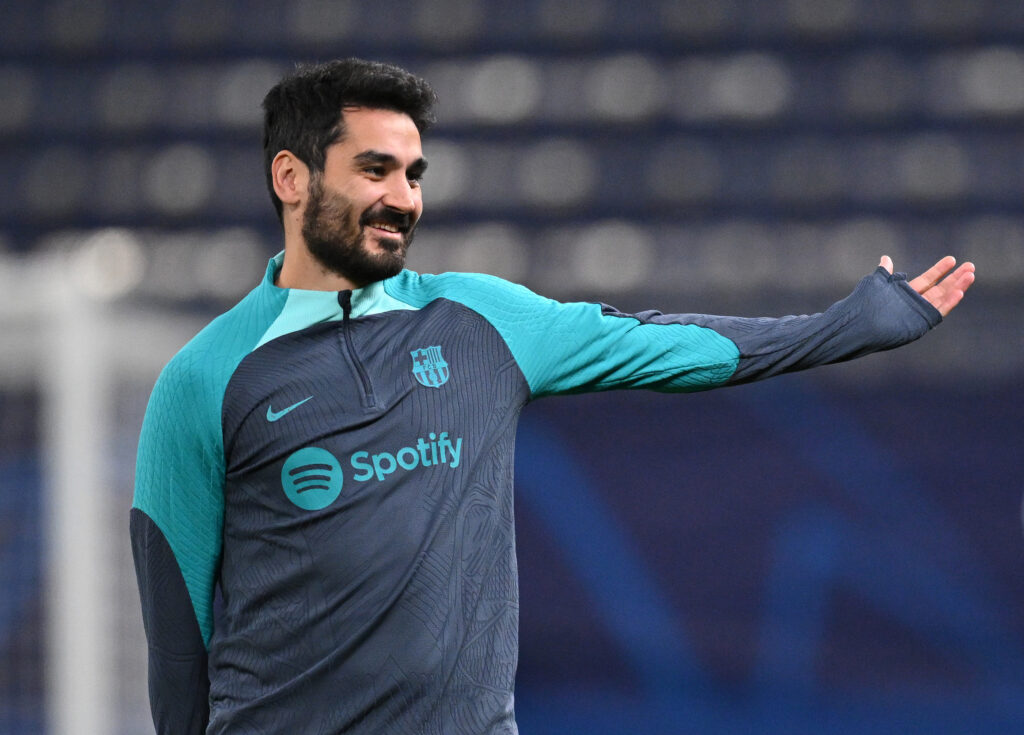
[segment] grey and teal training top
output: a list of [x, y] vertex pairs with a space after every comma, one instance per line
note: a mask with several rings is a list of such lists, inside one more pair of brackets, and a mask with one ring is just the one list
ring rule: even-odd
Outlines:
[[[271, 260], [264, 282], [187, 344], [163, 370], [153, 391], [140, 437], [131, 533], [149, 648], [150, 697], [157, 732], [168, 735], [389, 733], [441, 735], [515, 733], [513, 690], [517, 659], [518, 595], [512, 499], [514, 438], [518, 413], [531, 398], [630, 387], [683, 393], [739, 383], [891, 348], [919, 337], [942, 318], [902, 277], [880, 269], [862, 280], [851, 296], [817, 315], [753, 319], [646, 312], [630, 316], [598, 304], [554, 302], [498, 278], [472, 274], [421, 275], [410, 271], [355, 291], [327, 292], [277, 288], [281, 255]], [[214, 626], [214, 588], [218, 586], [225, 605]]]

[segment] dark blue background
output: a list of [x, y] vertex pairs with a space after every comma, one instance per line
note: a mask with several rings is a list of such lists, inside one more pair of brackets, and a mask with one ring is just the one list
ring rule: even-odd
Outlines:
[[922, 387], [894, 378], [885, 386], [862, 389], [795, 375], [766, 384], [689, 397], [620, 394], [543, 402], [529, 409], [521, 427], [517, 483], [523, 609], [519, 701], [523, 732], [1014, 732], [1024, 726], [1020, 557], [1020, 428], [1023, 417], [1016, 385]]

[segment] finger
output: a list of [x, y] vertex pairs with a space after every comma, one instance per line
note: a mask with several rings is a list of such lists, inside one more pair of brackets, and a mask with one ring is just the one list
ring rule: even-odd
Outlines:
[[932, 287], [936, 289], [959, 290], [966, 291], [974, 281], [975, 277], [974, 265], [971, 263], [964, 263], [939, 283]]
[[883, 268], [891, 275], [893, 272], [893, 262], [891, 258], [887, 255], [883, 255], [880, 261], [879, 266]]
[[938, 310], [943, 317], [947, 316], [960, 302], [968, 288], [972, 285], [975, 279], [974, 265], [970, 263], [964, 263], [954, 273], [940, 283], [922, 292], [922, 296]]
[[960, 265], [946, 280], [952, 281], [952, 287], [966, 290], [972, 284], [975, 279], [975, 267], [973, 263], [967, 262]]
[[[928, 299], [944, 318], [960, 303], [964, 295], [964, 291], [959, 289], [944, 290], [942, 294], [935, 297], [935, 299]], [[927, 293], [932, 293], [932, 290]]]
[[953, 268], [956, 263], [956, 259], [952, 256], [945, 256], [925, 272], [909, 282], [912, 288], [919, 293], [922, 293], [936, 284]]

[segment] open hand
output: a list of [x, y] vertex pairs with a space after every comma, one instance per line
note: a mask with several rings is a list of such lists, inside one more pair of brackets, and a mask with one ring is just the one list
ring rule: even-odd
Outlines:
[[[945, 256], [921, 275], [908, 282], [911, 287], [938, 310], [944, 318], [955, 308], [975, 279], [975, 265], [970, 262], [963, 263], [950, 274], [957, 260], [952, 256]], [[891, 274], [893, 270], [893, 262], [889, 256], [882, 256], [880, 266], [884, 268]]]

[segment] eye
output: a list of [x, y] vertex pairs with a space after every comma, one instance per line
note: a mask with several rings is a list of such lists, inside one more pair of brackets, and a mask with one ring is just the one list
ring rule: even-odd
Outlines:
[[363, 172], [368, 174], [373, 177], [378, 178], [383, 178], [386, 172], [383, 166], [369, 166], [362, 168]]

